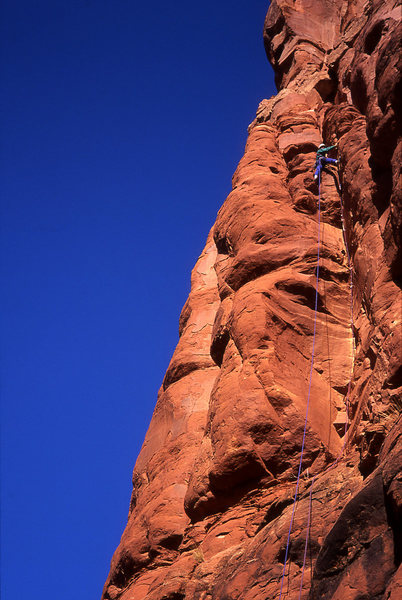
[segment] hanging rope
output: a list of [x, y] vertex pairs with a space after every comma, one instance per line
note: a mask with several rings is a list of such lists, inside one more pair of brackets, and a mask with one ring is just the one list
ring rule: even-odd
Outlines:
[[307, 555], [309, 535], [310, 529], [311, 520], [312, 504], [312, 495], [313, 487], [316, 477], [314, 476], [311, 484], [309, 498], [308, 517], [307, 524], [307, 528], [304, 551], [303, 562], [301, 577], [299, 592], [298, 600], [300, 600], [302, 592], [305, 567], [306, 559]]
[[[349, 425], [349, 401], [354, 365], [355, 350], [354, 333], [353, 291], [353, 271], [350, 254], [347, 241], [345, 226], [344, 210], [342, 198], [342, 189], [340, 195], [340, 200], [342, 227], [344, 242], [348, 263], [348, 267], [350, 274], [350, 325], [352, 333], [352, 354], [351, 367], [345, 403], [346, 413], [346, 418], [343, 444], [339, 454], [335, 461], [328, 466], [320, 475], [325, 474], [337, 465], [343, 454], [347, 441], [347, 433]], [[313, 487], [317, 476], [314, 476], [311, 483], [309, 497], [308, 516], [305, 541], [303, 562], [298, 600], [301, 599], [305, 566], [307, 555], [311, 519], [312, 505], [312, 497]]]
[[321, 172], [319, 172], [319, 184], [318, 207], [318, 229], [317, 252], [316, 283], [313, 338], [312, 349], [312, 353], [310, 371], [308, 392], [302, 444], [297, 479], [292, 511], [287, 540], [283, 569], [282, 573], [279, 600], [281, 600], [285, 575], [287, 561], [289, 550], [290, 540], [294, 518], [299, 487], [305, 443], [307, 427], [309, 407], [311, 391], [312, 380], [315, 351], [315, 346], [317, 322], [318, 294], [320, 250], [320, 232], [321, 210], [320, 188], [321, 184]]

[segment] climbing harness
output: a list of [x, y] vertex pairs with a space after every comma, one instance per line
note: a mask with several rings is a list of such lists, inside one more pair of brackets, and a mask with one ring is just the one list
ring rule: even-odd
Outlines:
[[[303, 587], [303, 581], [307, 556], [312, 510], [312, 499], [313, 487], [318, 476], [323, 475], [336, 466], [343, 454], [347, 441], [347, 435], [349, 424], [349, 399], [354, 366], [355, 348], [353, 332], [354, 326], [353, 303], [353, 272], [350, 254], [347, 242], [345, 227], [344, 209], [342, 199], [342, 194], [340, 194], [341, 218], [343, 235], [350, 275], [350, 322], [352, 333], [352, 353], [351, 368], [347, 392], [345, 399], [346, 418], [343, 444], [339, 454], [335, 461], [326, 467], [323, 472], [313, 476], [311, 483], [309, 492], [308, 511], [302, 570], [299, 591], [298, 600], [300, 600]], [[320, 265], [320, 237], [321, 215], [321, 169], [318, 172], [318, 231], [315, 304], [314, 313], [314, 323], [312, 349], [308, 392], [304, 427], [299, 465], [290, 523], [288, 532], [284, 563], [282, 572], [279, 599], [281, 600], [291, 539], [291, 535], [297, 502], [305, 443], [312, 382], [313, 367], [314, 363], [317, 322], [318, 294], [319, 273]]]
[[315, 165], [316, 169], [314, 174], [314, 178], [315, 180], [320, 176], [323, 169], [325, 169], [326, 165], [328, 165], [332, 164], [337, 165], [338, 163], [337, 159], [333, 159], [328, 157], [322, 156], [317, 159]]

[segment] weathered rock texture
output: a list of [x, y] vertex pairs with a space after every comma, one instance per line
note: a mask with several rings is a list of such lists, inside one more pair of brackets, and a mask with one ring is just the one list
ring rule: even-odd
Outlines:
[[[402, 510], [401, 365], [401, 284], [400, 94], [400, 6], [392, 0], [273, 0], [264, 27], [266, 51], [275, 71], [279, 94], [261, 103], [250, 129], [246, 149], [233, 178], [233, 188], [220, 211], [203, 252], [192, 273], [192, 290], [180, 317], [180, 340], [164, 379], [150, 427], [134, 469], [133, 490], [128, 523], [113, 559], [103, 598], [113, 600], [261, 600], [278, 598], [305, 419], [313, 339], [318, 223], [318, 188], [311, 175], [318, 144], [338, 142], [339, 172], [324, 173], [321, 188], [320, 263], [315, 353], [302, 474], [282, 598], [298, 598], [306, 533], [309, 541], [301, 598], [345, 600], [401, 599]], [[307, 532], [310, 487], [313, 474], [311, 526]], [[345, 239], [342, 230], [340, 189], [344, 208]], [[349, 270], [347, 246], [352, 257]]]

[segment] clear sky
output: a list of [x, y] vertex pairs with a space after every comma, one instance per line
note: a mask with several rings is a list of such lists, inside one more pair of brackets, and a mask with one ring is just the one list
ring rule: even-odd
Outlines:
[[1, 0], [1, 236], [2, 320], [1, 324], [2, 476], [2, 597], [6, 600], [98, 600], [113, 554], [125, 526], [131, 490], [132, 469], [152, 414], [158, 390], [178, 338], [178, 318], [189, 291], [190, 271], [202, 249], [217, 212], [230, 189], [231, 178], [244, 149], [247, 125], [253, 120], [258, 102], [274, 93], [273, 74], [265, 56], [261, 37], [268, 0], [226, 0], [138, 2], [134, 0]]

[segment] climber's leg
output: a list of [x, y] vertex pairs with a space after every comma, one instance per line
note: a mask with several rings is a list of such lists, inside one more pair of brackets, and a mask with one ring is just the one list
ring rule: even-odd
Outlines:
[[325, 164], [331, 164], [338, 165], [338, 161], [337, 159], [327, 158], [327, 157], [323, 160], [325, 160]]
[[316, 164], [316, 169], [314, 175], [314, 180], [317, 181], [321, 172], [323, 167], [322, 160], [320, 159]]

